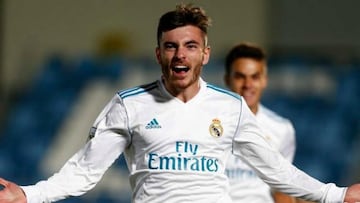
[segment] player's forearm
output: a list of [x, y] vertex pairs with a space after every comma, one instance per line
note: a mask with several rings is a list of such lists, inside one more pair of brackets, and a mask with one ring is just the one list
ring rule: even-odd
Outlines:
[[66, 163], [58, 173], [56, 173], [47, 180], [38, 182], [37, 185], [22, 187], [27, 197], [28, 203], [44, 203], [57, 201], [72, 196], [79, 196], [92, 189], [99, 181], [105, 172], [123, 151], [126, 145], [126, 139], [113, 132], [110, 130], [103, 130], [101, 134], [92, 139], [70, 159]]
[[70, 196], [79, 196], [83, 194], [93, 188], [101, 177], [100, 173], [97, 178], [93, 174], [94, 178], [88, 177], [77, 177], [73, 176], [68, 178], [74, 180], [72, 181], [68, 180], [64, 179], [65, 180], [60, 180], [61, 177], [57, 177], [57, 175], [53, 176], [48, 180], [44, 181], [41, 181], [34, 185], [30, 186], [21, 186], [26, 196], [27, 203], [48, 203], [58, 201], [66, 198]]
[[298, 169], [282, 156], [278, 150], [274, 146], [270, 145], [262, 135], [263, 133], [253, 116], [247, 114], [247, 109], [243, 107], [243, 112], [244, 114], [239, 121], [239, 129], [234, 138], [233, 153], [238, 156], [255, 171], [260, 178], [276, 190], [292, 196], [302, 198], [306, 200], [319, 202], [340, 203], [344, 200], [346, 189], [337, 187], [335, 184], [325, 184], [315, 179]]
[[233, 152], [244, 159], [244, 161], [250, 165], [258, 175], [261, 178], [273, 188], [279, 191], [292, 196], [302, 198], [310, 201], [335, 203], [339, 203], [343, 202], [345, 193], [345, 188], [341, 188], [337, 187], [333, 184], [325, 184], [311, 177], [295, 167], [281, 156], [279, 152], [268, 145], [263, 141], [261, 141], [262, 138], [258, 136], [252, 136], [248, 139], [243, 135], [242, 139], [237, 139], [235, 148], [240, 149]]
[[21, 186], [26, 196], [28, 203], [45, 203], [52, 202], [64, 199], [70, 196], [79, 196], [83, 194], [93, 188], [102, 176], [103, 172], [97, 171], [90, 171], [77, 165], [74, 161], [74, 157], [69, 161], [68, 161], [62, 169], [57, 173], [52, 176], [47, 180], [41, 181], [34, 185], [28, 186]]

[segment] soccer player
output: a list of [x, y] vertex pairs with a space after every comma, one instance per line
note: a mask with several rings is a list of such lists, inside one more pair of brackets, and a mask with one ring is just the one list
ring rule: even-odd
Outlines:
[[117, 92], [99, 115], [90, 131], [90, 139], [74, 156], [70, 158], [60, 170], [48, 179], [29, 186], [20, 186], [4, 179], [0, 179], [4, 189], [0, 191], [0, 203], [44, 203], [57, 201], [72, 196], [79, 196], [93, 188], [108, 168], [123, 152], [130, 172], [130, 183], [133, 191], [132, 198], [134, 203], [160, 203], [207, 202], [230, 203], [231, 199], [228, 194], [228, 180], [225, 174], [225, 163], [231, 152], [240, 157], [256, 171], [259, 177], [276, 189], [285, 193], [315, 201], [330, 202], [351, 202], [360, 201], [360, 183], [347, 188], [339, 187], [332, 183], [324, 184], [307, 175], [295, 167], [267, 142], [253, 114], [240, 96], [207, 83], [201, 78], [202, 67], [209, 62], [210, 52], [207, 36], [207, 30], [210, 23], [209, 18], [201, 8], [189, 5], [179, 4], [176, 9], [161, 15], [158, 26], [156, 56], [163, 75], [152, 83]]
[[[267, 85], [267, 61], [265, 52], [260, 47], [247, 43], [242, 43], [235, 46], [227, 53], [225, 61], [225, 71], [224, 80], [227, 87], [240, 95], [244, 98], [251, 111], [255, 114], [260, 126], [264, 131], [265, 139], [268, 139], [281, 153], [286, 159], [292, 162], [295, 154], [295, 133], [294, 128], [290, 120], [284, 118], [262, 105], [260, 102], [262, 94]], [[238, 157], [231, 155], [226, 167], [226, 173], [229, 178], [230, 184], [230, 194], [233, 202], [270, 203], [276, 202], [279, 203], [291, 203], [296, 201], [294, 197], [288, 196], [282, 193], [274, 191], [263, 181], [259, 178], [253, 170]]]

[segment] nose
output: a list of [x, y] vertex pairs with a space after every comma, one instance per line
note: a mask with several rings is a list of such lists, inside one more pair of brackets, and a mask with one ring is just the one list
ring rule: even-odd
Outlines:
[[178, 47], [175, 54], [176, 58], [181, 59], [185, 57], [185, 51], [184, 53], [185, 49], [182, 47]]
[[248, 78], [245, 78], [244, 83], [244, 87], [248, 88], [252, 86], [252, 79]]

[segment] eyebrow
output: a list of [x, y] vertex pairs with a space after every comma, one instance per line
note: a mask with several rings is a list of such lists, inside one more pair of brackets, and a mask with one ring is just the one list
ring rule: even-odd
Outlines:
[[[233, 71], [232, 74], [234, 74], [242, 76], [246, 76], [247, 75], [243, 73], [238, 71]], [[261, 75], [261, 71], [257, 71], [257, 72], [250, 74], [250, 76]]]
[[186, 44], [194, 44], [192, 43], [197, 44], [202, 44], [200, 43], [195, 40], [191, 40], [185, 43]]
[[[201, 43], [195, 40], [188, 40], [190, 41], [186, 41], [185, 44], [186, 45], [191, 44], [195, 44], [200, 45]], [[162, 43], [164, 44], [162, 45], [171, 44], [179, 44], [177, 42], [171, 41], [166, 41]]]

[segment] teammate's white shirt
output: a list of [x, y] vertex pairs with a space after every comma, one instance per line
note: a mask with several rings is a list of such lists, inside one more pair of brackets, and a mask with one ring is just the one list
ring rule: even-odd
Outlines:
[[[234, 155], [230, 155], [229, 160], [226, 165], [226, 173], [229, 178], [230, 184], [230, 195], [234, 203], [241, 203], [245, 202], [258, 203], [272, 203], [274, 202], [269, 185], [262, 181], [251, 168]], [[289, 120], [282, 117], [262, 105], [259, 105], [258, 111], [255, 116], [261, 129], [263, 130], [265, 138], [277, 149], [278, 149], [283, 156], [292, 163], [295, 152], [295, 133], [293, 125]]]
[[45, 181], [40, 181], [35, 185], [22, 187], [27, 197], [28, 203], [51, 202], [71, 196], [78, 196], [93, 188], [111, 164], [124, 152], [130, 173], [130, 182], [133, 192], [132, 198], [134, 203], [186, 203], [190, 202], [203, 203], [226, 203], [231, 202], [228, 192], [228, 180], [225, 174], [225, 166], [228, 156], [231, 152], [242, 157], [248, 164], [252, 165], [261, 177], [268, 183], [282, 191], [295, 195], [326, 202], [342, 202], [346, 189], [337, 187], [333, 184], [324, 184], [310, 177], [294, 167], [275, 150], [268, 143], [262, 136], [255, 119], [245, 102], [237, 94], [206, 84], [203, 80], [199, 81], [200, 90], [196, 96], [189, 101], [185, 103], [169, 94], [160, 80], [148, 85], [120, 92], [113, 98], [96, 119], [92, 133], [94, 137], [77, 153], [68, 161], [60, 171]]

